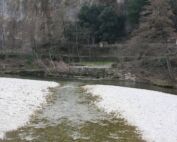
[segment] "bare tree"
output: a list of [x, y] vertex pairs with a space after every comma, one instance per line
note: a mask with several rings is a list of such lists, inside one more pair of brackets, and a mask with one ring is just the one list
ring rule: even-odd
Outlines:
[[[175, 32], [174, 24], [172, 18], [174, 16], [172, 10], [171, 11], [169, 0], [149, 0], [149, 4], [146, 6], [144, 11], [142, 12], [141, 23], [139, 27], [133, 34], [136, 34], [135, 39], [139, 39], [137, 41], [141, 43], [150, 42], [162, 42], [164, 46], [163, 46], [166, 51], [164, 55], [165, 57], [168, 72], [171, 79], [174, 79], [174, 77], [171, 64], [170, 61], [170, 55], [169, 57], [170, 52], [168, 48], [168, 40], [174, 36], [174, 30]], [[147, 48], [143, 48], [143, 54], [144, 54], [148, 53], [145, 51], [150, 50]]]

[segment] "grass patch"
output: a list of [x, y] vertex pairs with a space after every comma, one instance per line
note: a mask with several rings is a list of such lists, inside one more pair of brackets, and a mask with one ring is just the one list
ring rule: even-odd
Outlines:
[[107, 61], [95, 61], [93, 62], [80, 62], [80, 64], [87, 66], [100, 66], [107, 65], [111, 65], [115, 62]]

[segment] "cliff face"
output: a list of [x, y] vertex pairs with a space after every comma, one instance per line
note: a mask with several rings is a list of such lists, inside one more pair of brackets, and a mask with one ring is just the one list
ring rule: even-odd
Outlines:
[[86, 2], [90, 4], [99, 2], [99, 0], [0, 0], [0, 48], [17, 48], [30, 49], [30, 48], [49, 44], [50, 43], [56, 43], [62, 39], [62, 35], [64, 23], [64, 21], [75, 21], [79, 10], [82, 4]]

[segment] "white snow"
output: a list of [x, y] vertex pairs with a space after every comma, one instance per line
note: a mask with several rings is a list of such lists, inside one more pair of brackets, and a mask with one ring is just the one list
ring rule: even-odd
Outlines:
[[40, 108], [42, 103], [46, 103], [46, 96], [49, 95], [49, 88], [51, 88], [59, 86], [59, 84], [54, 82], [42, 81], [27, 80], [21, 79], [4, 78], [0, 78], [0, 139], [3, 139], [7, 131], [15, 130], [20, 127], [23, 126], [29, 122], [30, 118], [30, 117], [34, 112], [36, 110]]
[[[129, 124], [135, 126], [139, 129], [142, 134], [142, 136], [146, 141], [151, 142], [177, 142], [177, 96], [165, 93], [160, 92], [141, 89], [128, 88], [124, 87], [113, 86], [99, 85], [88, 85], [83, 87], [89, 93], [93, 95], [97, 95], [102, 99], [95, 104], [100, 108], [103, 109], [108, 113], [115, 112], [113, 113], [119, 114], [125, 119], [126, 119]], [[121, 117], [118, 114], [117, 117]]]

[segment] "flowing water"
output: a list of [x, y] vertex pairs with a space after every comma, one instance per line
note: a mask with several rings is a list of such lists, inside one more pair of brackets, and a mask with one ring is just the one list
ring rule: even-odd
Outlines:
[[126, 121], [122, 119], [116, 119], [113, 115], [109, 115], [98, 109], [93, 103], [98, 99], [84, 93], [80, 88], [85, 83], [77, 82], [63, 82], [61, 87], [57, 88], [53, 96], [48, 99], [48, 105], [44, 106], [43, 109], [35, 113], [35, 115], [31, 118], [31, 122], [26, 126], [18, 129], [18, 130], [7, 133], [5, 140], [0, 140], [0, 142], [29, 142], [27, 141], [36, 142], [143, 142], [141, 136], [134, 126], [127, 125]]

